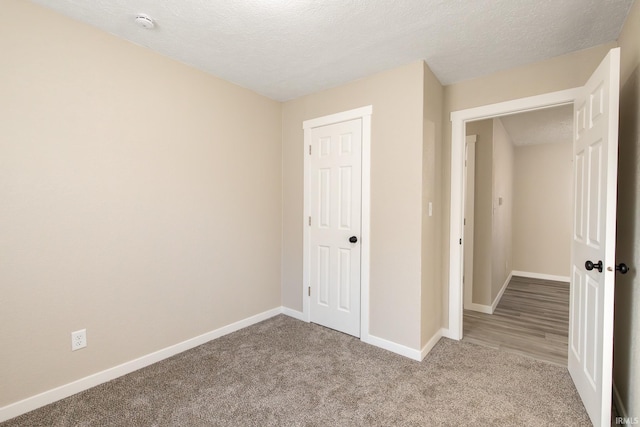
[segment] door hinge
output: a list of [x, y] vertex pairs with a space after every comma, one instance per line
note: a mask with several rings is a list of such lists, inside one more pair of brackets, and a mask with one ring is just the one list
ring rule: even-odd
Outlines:
[[311, 226], [311, 218], [309, 215], [308, 220], [308, 225]]
[[311, 289], [312, 288], [308, 287], [308, 296], [311, 296]]
[[312, 147], [313, 146], [309, 145], [309, 155], [313, 154], [312, 153]]

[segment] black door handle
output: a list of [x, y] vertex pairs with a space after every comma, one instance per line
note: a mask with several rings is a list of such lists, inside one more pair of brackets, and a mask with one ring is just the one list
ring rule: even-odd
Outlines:
[[349, 238], [349, 242], [352, 243], [356, 243], [358, 240], [356, 236], [352, 236]]
[[621, 274], [626, 274], [629, 270], [628, 266], [624, 263], [621, 263], [616, 266], [616, 270], [619, 271], [620, 271]]
[[590, 262], [589, 260], [585, 262], [585, 268], [590, 271], [594, 269], [595, 268], [596, 269], [601, 273], [603, 269], [602, 261], [597, 261], [599, 262], [594, 264], [591, 260]]

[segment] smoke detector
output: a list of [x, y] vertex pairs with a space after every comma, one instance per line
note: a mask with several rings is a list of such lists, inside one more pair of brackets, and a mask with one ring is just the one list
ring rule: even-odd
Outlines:
[[137, 14], [135, 18], [135, 20], [136, 24], [137, 24], [143, 28], [148, 29], [153, 29], [155, 26], [154, 20], [149, 16], [145, 14]]

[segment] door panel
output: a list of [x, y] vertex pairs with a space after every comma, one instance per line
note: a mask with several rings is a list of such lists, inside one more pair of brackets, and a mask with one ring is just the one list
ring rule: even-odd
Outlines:
[[352, 286], [351, 279], [351, 250], [347, 250], [342, 248], [339, 251], [338, 275], [339, 279], [338, 285], [339, 293], [337, 308], [342, 311], [349, 312], [351, 307], [350, 298], [351, 294], [350, 291]]
[[361, 165], [362, 119], [348, 121], [311, 129], [311, 150], [309, 163], [310, 193], [310, 210], [311, 214], [309, 239], [310, 261], [310, 318], [312, 322], [356, 336], [360, 336], [360, 241], [353, 243], [348, 240], [353, 236], [360, 240], [361, 214]]
[[[619, 77], [619, 49], [612, 49], [582, 89], [582, 93], [574, 105], [574, 228], [572, 248], [572, 272], [569, 341], [568, 368], [593, 424], [597, 426], [610, 425], [613, 336], [613, 303], [615, 276], [615, 244], [617, 169], [617, 142]], [[602, 265], [602, 272], [598, 268], [586, 269], [586, 261]]]
[[604, 214], [603, 210], [602, 189], [603, 180], [602, 171], [602, 139], [595, 142], [588, 147], [588, 162], [587, 171], [589, 178], [588, 184], [589, 206], [587, 219], [588, 223], [587, 244], [592, 248], [596, 250], [600, 249], [602, 245], [601, 238], [602, 218]]
[[327, 246], [317, 245], [317, 252], [318, 256], [317, 265], [317, 304], [324, 307], [329, 307], [330, 267], [330, 248]]

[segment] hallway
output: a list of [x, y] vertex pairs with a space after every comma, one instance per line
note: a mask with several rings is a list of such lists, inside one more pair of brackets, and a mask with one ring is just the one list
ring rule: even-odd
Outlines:
[[513, 276], [495, 311], [492, 315], [464, 309], [464, 340], [475, 343], [505, 350], [512, 353], [520, 354], [566, 367], [567, 363], [568, 328], [569, 314], [569, 283]]

